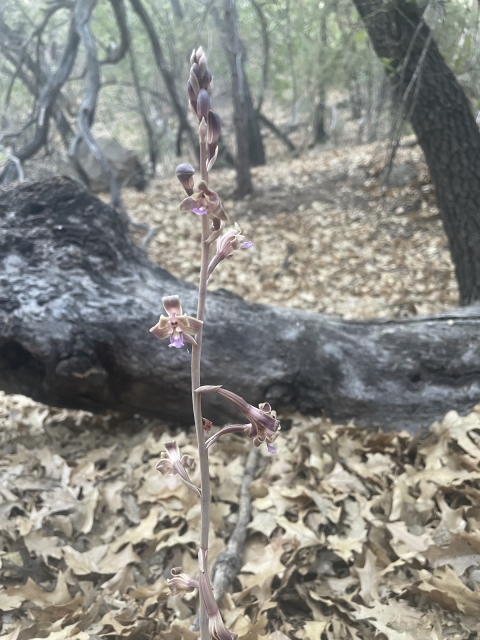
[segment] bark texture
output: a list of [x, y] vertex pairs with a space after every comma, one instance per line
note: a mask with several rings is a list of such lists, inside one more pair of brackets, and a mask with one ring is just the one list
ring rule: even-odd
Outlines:
[[242, 197], [253, 191], [250, 172], [250, 166], [265, 165], [265, 153], [258, 120], [253, 104], [248, 79], [245, 72], [245, 50], [240, 36], [238, 15], [235, 0], [224, 0], [223, 5], [224, 13], [222, 18], [217, 10], [213, 8], [213, 14], [221, 33], [223, 47], [226, 55], [230, 70], [232, 85], [232, 97], [234, 112], [234, 121], [237, 151], [236, 164], [237, 188], [237, 196]]
[[[0, 193], [0, 389], [21, 393], [47, 403], [96, 411], [108, 409], [151, 415], [188, 424], [192, 422], [190, 391], [190, 356], [186, 349], [171, 349], [147, 331], [157, 322], [163, 295], [180, 294], [184, 310], [191, 313], [196, 307], [196, 289], [149, 262], [144, 253], [129, 239], [127, 223], [111, 208], [87, 192], [82, 185], [66, 178], [55, 178], [45, 182], [5, 186]], [[324, 414], [339, 422], [354, 418], [358, 424], [415, 430], [454, 409], [464, 413], [480, 400], [480, 307], [471, 307], [434, 317], [399, 320], [343, 321], [318, 314], [249, 303], [224, 290], [209, 295], [204, 339], [203, 384], [221, 384], [256, 404], [268, 399], [277, 410], [296, 409], [306, 413]], [[205, 416], [220, 423], [239, 418], [217, 394], [207, 394], [205, 399]], [[198, 222], [192, 215], [192, 227]]]
[[387, 61], [386, 71], [391, 80], [396, 101], [412, 124], [425, 156], [435, 188], [439, 210], [448, 239], [460, 292], [461, 303], [465, 305], [480, 300], [480, 134], [467, 97], [443, 58], [421, 13], [415, 3], [408, 0], [393, 0], [386, 4], [381, 0], [353, 0], [366, 26], [377, 55]]

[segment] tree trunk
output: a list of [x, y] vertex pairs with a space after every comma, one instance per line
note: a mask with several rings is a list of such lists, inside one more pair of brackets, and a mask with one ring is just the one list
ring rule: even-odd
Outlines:
[[[190, 357], [187, 350], [170, 349], [147, 331], [158, 320], [163, 295], [179, 294], [187, 313], [196, 308], [196, 287], [180, 281], [152, 263], [130, 239], [126, 222], [109, 206], [101, 202], [73, 180], [59, 176], [43, 183], [21, 184], [0, 190], [0, 254], [3, 272], [0, 282], [0, 387], [10, 393], [22, 393], [46, 403], [98, 411], [108, 409], [154, 416], [190, 425]], [[415, 430], [451, 410], [467, 411], [480, 400], [480, 307], [472, 307], [434, 317], [399, 320], [344, 321], [313, 313], [247, 303], [231, 293], [222, 290], [209, 295], [204, 340], [203, 383], [222, 384], [255, 404], [267, 400], [279, 411], [290, 409], [326, 415], [339, 422], [355, 418], [358, 424]], [[205, 416], [221, 424], [230, 417], [229, 406], [213, 393], [205, 396]]]
[[178, 118], [182, 132], [186, 132], [191, 145], [194, 151], [195, 157], [198, 157], [198, 142], [197, 138], [188, 122], [184, 103], [178, 96], [175, 79], [166, 64], [163, 52], [158, 35], [148, 14], [140, 0], [129, 0], [132, 8], [139, 18], [148, 35], [151, 45], [156, 65], [162, 77], [171, 101], [172, 106]]
[[234, 0], [224, 0], [224, 18], [222, 20], [214, 7], [213, 12], [216, 21], [222, 35], [222, 41], [230, 69], [232, 82], [232, 94], [237, 152], [236, 164], [237, 184], [237, 197], [242, 197], [253, 191], [250, 173], [250, 167], [265, 164], [265, 153], [259, 125], [254, 108], [247, 78], [245, 73], [244, 56], [244, 48], [240, 36], [237, 10]]
[[431, 33], [415, 3], [408, 0], [394, 0], [387, 4], [380, 0], [353, 0], [366, 26], [374, 48], [380, 59], [388, 61], [386, 71], [392, 81], [394, 97], [411, 123], [425, 156], [436, 191], [437, 203], [448, 240], [459, 286], [461, 304], [465, 305], [480, 299], [480, 134], [467, 97], [440, 53]]
[[[314, 114], [313, 141], [312, 140], [313, 145], [328, 141], [328, 136], [325, 130], [325, 117], [326, 95], [325, 79], [322, 77], [318, 85]], [[325, 55], [327, 44], [327, 29], [326, 16], [323, 12], [320, 19], [320, 52], [319, 57], [320, 66], [322, 66], [322, 56]]]

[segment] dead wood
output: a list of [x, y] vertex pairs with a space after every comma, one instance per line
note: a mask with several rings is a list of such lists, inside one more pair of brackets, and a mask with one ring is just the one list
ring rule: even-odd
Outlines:
[[[0, 387], [10, 393], [21, 393], [49, 404], [99, 411], [110, 409], [154, 416], [187, 424], [191, 422], [189, 353], [185, 350], [170, 349], [147, 331], [157, 321], [163, 295], [178, 293], [187, 313], [196, 308], [196, 289], [149, 262], [144, 253], [129, 239], [127, 223], [109, 206], [99, 201], [76, 182], [63, 177], [43, 182], [12, 185], [0, 191], [0, 254], [3, 274], [0, 283]], [[480, 308], [474, 306], [434, 316], [392, 320], [345, 321], [323, 315], [246, 302], [222, 289], [209, 297], [204, 344], [203, 383], [220, 383], [256, 403], [269, 400], [279, 412], [295, 408], [305, 413], [324, 414], [339, 422], [354, 419], [361, 424], [414, 430], [444, 415], [450, 408], [464, 413], [480, 400]], [[205, 416], [222, 423], [227, 419], [225, 403], [209, 396]]]

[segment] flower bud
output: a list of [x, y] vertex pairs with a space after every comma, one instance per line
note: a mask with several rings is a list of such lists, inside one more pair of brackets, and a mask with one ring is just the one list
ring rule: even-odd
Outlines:
[[200, 72], [199, 79], [203, 79], [204, 76], [207, 69], [207, 59], [205, 54], [203, 54], [200, 58], [198, 62], [199, 72]]
[[210, 110], [208, 114], [207, 121], [207, 142], [209, 145], [217, 143], [219, 139], [221, 131], [221, 125], [220, 120], [217, 114], [211, 110]]
[[202, 88], [207, 89], [210, 95], [211, 95], [213, 87], [212, 80], [213, 82], [213, 76], [209, 69], [207, 68], [200, 83]]
[[198, 80], [200, 80], [202, 76], [201, 75], [200, 69], [199, 65], [195, 62], [194, 62], [191, 67], [191, 70]]
[[189, 81], [192, 87], [194, 94], [195, 98], [199, 95], [200, 87], [198, 79], [193, 70], [193, 65], [190, 71]]
[[180, 182], [188, 195], [192, 195], [194, 190], [194, 181], [193, 177], [195, 170], [190, 164], [186, 163], [182, 163], [177, 166], [175, 172], [177, 178]]
[[197, 114], [200, 121], [204, 117], [206, 121], [209, 115], [210, 107], [210, 98], [208, 93], [205, 89], [201, 89], [197, 97]]

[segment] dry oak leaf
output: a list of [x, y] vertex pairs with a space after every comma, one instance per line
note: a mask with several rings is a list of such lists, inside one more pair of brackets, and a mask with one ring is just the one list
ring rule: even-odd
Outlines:
[[19, 608], [24, 602], [29, 601], [39, 606], [52, 605], [60, 605], [65, 604], [72, 599], [69, 593], [65, 577], [63, 573], [59, 573], [54, 591], [47, 591], [41, 587], [30, 578], [28, 578], [26, 583], [22, 585], [10, 587], [4, 590], [0, 591], [0, 610], [5, 611], [10, 611]]
[[129, 544], [119, 553], [114, 553], [109, 545], [100, 545], [86, 552], [82, 553], [77, 551], [70, 546], [63, 547], [65, 561], [76, 575], [87, 575], [91, 573], [105, 574], [107, 575], [116, 573], [130, 563], [138, 563], [141, 561], [139, 556], [135, 553], [131, 544]]

